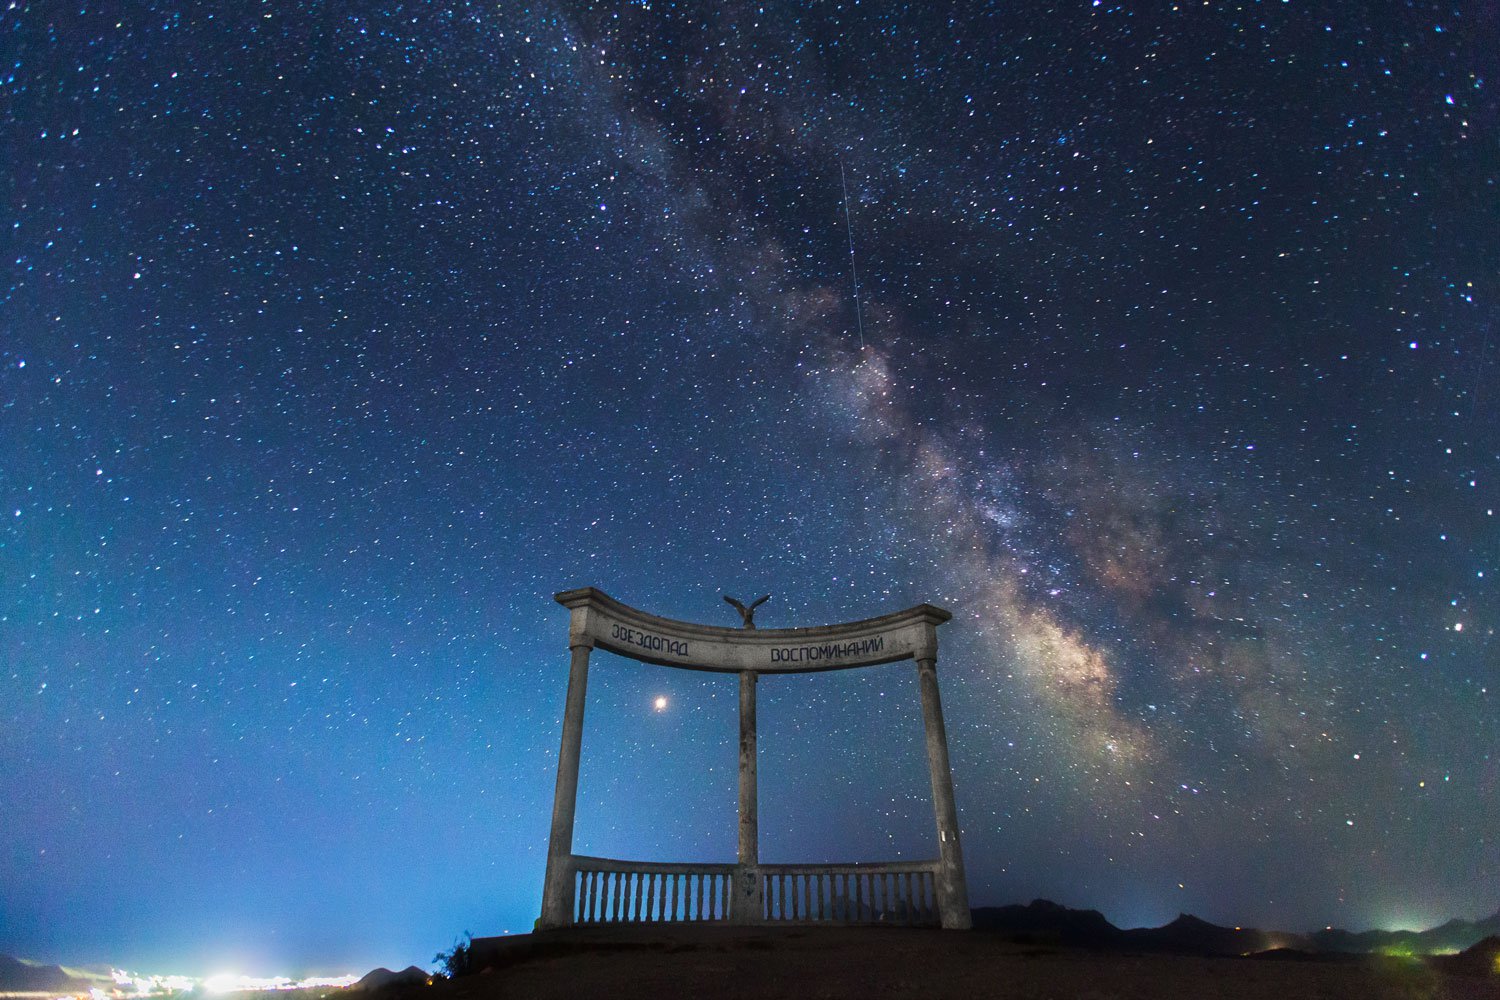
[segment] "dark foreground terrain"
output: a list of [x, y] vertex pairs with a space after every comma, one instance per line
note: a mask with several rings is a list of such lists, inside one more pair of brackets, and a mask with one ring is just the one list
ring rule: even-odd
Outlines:
[[882, 928], [625, 928], [575, 930], [475, 941], [475, 959], [487, 971], [396, 994], [426, 1000], [493, 1000], [595, 997], [652, 1000], [686, 997], [815, 1000], [822, 998], [970, 1000], [977, 998], [1088, 998], [1094, 1000], [1149, 998], [1318, 998], [1467, 1000], [1471, 998], [1500, 998], [1500, 977], [1493, 970], [1457, 972], [1417, 959], [1372, 956], [1315, 958], [1293, 953], [1258, 957], [1195, 957], [1103, 951], [1021, 943], [991, 933]]

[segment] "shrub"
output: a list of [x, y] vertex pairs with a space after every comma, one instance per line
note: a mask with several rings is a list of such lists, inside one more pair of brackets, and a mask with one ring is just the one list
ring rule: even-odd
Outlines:
[[437, 952], [433, 960], [444, 974], [451, 979], [472, 974], [475, 971], [472, 966], [472, 935], [466, 931], [462, 937], [456, 940], [454, 945], [450, 950]]

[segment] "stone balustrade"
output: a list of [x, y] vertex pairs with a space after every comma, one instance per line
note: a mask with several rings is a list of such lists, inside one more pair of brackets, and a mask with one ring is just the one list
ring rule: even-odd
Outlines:
[[[571, 860], [573, 897], [572, 922], [574, 926], [631, 923], [731, 923], [741, 925], [772, 925], [788, 923], [939, 925], [941, 914], [937, 896], [940, 861], [836, 864], [763, 864], [755, 865], [636, 862], [574, 855]], [[759, 890], [743, 896], [737, 912], [734, 886], [738, 882]]]
[[814, 864], [758, 865], [763, 903], [762, 920], [767, 923], [806, 922], [850, 924], [889, 923], [908, 925], [938, 925], [940, 921], [936, 890], [936, 878], [940, 862], [934, 861], [818, 865]]
[[574, 926], [605, 923], [728, 922], [731, 905], [731, 887], [735, 864], [683, 864], [628, 861], [573, 855], [575, 903]]

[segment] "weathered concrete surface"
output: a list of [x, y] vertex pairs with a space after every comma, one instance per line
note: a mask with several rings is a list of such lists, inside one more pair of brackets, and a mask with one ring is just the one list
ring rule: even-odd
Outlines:
[[628, 606], [591, 586], [555, 594], [555, 599], [571, 611], [570, 644], [585, 642], [637, 660], [688, 669], [725, 672], [796, 673], [874, 665], [936, 653], [935, 626], [951, 620], [951, 612], [926, 604], [871, 619], [834, 625], [787, 629], [746, 629], [704, 625], [660, 617]]
[[[752, 627], [750, 609], [743, 609], [746, 628], [734, 629], [665, 619], [622, 604], [596, 588], [586, 587], [557, 593], [555, 599], [570, 610], [569, 642], [573, 655], [560, 752], [540, 927], [549, 930], [569, 926], [575, 919], [575, 862], [571, 852], [589, 651], [597, 647], [644, 662], [692, 669], [739, 673], [740, 688], [739, 824], [729, 916], [733, 924], [750, 925], [763, 921], [762, 881], [758, 873], [756, 689], [759, 673], [795, 673], [861, 667], [911, 658], [919, 664], [922, 706], [940, 852], [935, 890], [942, 927], [967, 930], [970, 918], [944, 723], [936, 683], [937, 627], [953, 618], [950, 612], [926, 603], [875, 618], [828, 626], [762, 630]], [[816, 916], [825, 919], [820, 895]], [[820, 878], [815, 885], [821, 895], [824, 887]]]
[[755, 867], [758, 863], [758, 782], [757, 759], [757, 673], [746, 670], [739, 674], [739, 701], [740, 725], [738, 779], [738, 825], [737, 864], [742, 867], [734, 880], [730, 919], [739, 925], [759, 922], [762, 912], [761, 879]]
[[942, 926], [947, 929], [969, 930], [972, 920], [967, 894], [966, 880], [944, 723], [936, 676], [935, 659], [924, 658], [917, 661], [924, 724], [926, 748], [940, 853], [937, 894]]
[[590, 646], [576, 643], [572, 646], [569, 681], [566, 699], [544, 887], [543, 902], [540, 924], [545, 928], [565, 927], [572, 919], [574, 882], [569, 864], [571, 858], [574, 828]]

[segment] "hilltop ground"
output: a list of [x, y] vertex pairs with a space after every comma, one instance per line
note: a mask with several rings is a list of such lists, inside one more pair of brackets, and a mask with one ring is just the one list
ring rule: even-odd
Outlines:
[[1500, 1000], [1500, 974], [1457, 975], [1410, 958], [1211, 958], [1105, 952], [1022, 944], [991, 934], [891, 928], [821, 928], [619, 927], [563, 931], [483, 941], [476, 957], [489, 971], [399, 994], [424, 1000], [492, 1000], [597, 997], [649, 1000], [704, 996], [717, 1000], [747, 998], [967, 1000], [982, 998], [1083, 998], [1090, 1000], [1127, 1000], [1170, 997], [1287, 1000], [1294, 998], [1356, 998], [1360, 1000]]

